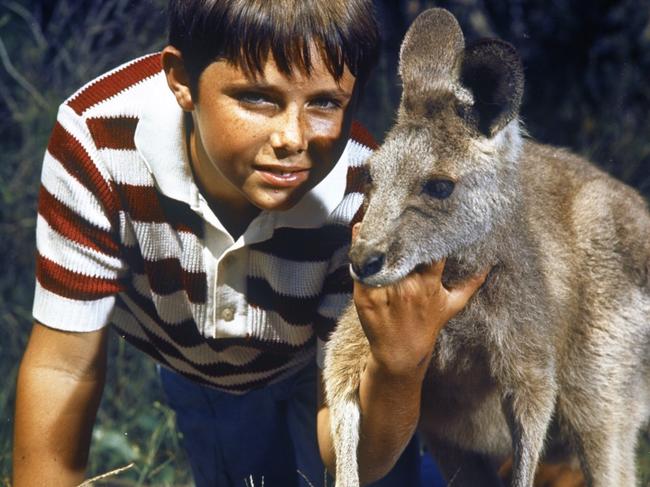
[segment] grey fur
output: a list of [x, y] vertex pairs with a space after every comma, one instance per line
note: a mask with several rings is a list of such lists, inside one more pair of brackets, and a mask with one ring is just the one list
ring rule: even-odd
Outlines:
[[[517, 117], [523, 89], [523, 69], [512, 47], [500, 41], [487, 41], [465, 48], [461, 30], [452, 14], [435, 8], [417, 18], [403, 41], [400, 69], [404, 90], [396, 124], [371, 159], [372, 192], [359, 235], [349, 254], [353, 265], [360, 266], [373, 254], [385, 254], [382, 270], [362, 280], [368, 285], [387, 285], [400, 280], [420, 264], [447, 257], [443, 282], [449, 286], [492, 265], [487, 281], [462, 312], [447, 324], [439, 336], [424, 386], [420, 429], [435, 450], [442, 444], [500, 459], [514, 453], [512, 486], [532, 487], [536, 465], [545, 447], [567, 451], [579, 459], [588, 484], [595, 487], [632, 486], [636, 483], [634, 456], [638, 430], [650, 413], [650, 218], [645, 201], [636, 192], [570, 152], [536, 143], [524, 137]], [[327, 347], [324, 375], [337, 459], [337, 486], [358, 486], [355, 446], [358, 442], [358, 418], [350, 421], [350, 408], [358, 408], [358, 385], [369, 349], [354, 308], [350, 304]], [[424, 182], [438, 177], [456, 181], [454, 192], [446, 199], [436, 199], [421, 193]], [[464, 466], [443, 461], [442, 469], [452, 475]], [[477, 485], [458, 476], [453, 485]]]

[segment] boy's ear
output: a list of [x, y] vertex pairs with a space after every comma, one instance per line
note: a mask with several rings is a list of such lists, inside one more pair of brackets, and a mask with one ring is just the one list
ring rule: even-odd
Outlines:
[[188, 74], [186, 70], [181, 52], [173, 46], [167, 45], [162, 52], [161, 57], [163, 68], [165, 72], [168, 85], [175, 97], [180, 107], [185, 111], [193, 111], [195, 107], [190, 87], [190, 83]]

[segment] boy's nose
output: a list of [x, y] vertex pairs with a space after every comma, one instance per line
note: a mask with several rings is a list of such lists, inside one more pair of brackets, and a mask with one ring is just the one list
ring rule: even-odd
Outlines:
[[288, 153], [300, 153], [307, 149], [307, 138], [303, 118], [299, 111], [295, 110], [287, 110], [286, 115], [278, 120], [278, 125], [271, 136], [271, 144], [274, 149], [284, 151]]

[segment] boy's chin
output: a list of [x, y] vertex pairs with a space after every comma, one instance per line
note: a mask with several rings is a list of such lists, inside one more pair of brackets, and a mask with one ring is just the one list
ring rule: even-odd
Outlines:
[[285, 211], [289, 210], [295, 206], [306, 192], [307, 191], [293, 192], [289, 193], [281, 190], [279, 191], [272, 190], [267, 192], [264, 198], [260, 198], [252, 202], [256, 207], [263, 211]]

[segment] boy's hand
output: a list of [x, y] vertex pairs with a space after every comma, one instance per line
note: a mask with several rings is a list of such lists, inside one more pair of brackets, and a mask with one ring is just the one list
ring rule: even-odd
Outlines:
[[[370, 344], [371, 352], [370, 364], [381, 369], [390, 375], [406, 377], [418, 372], [417, 376], [422, 378], [429, 362], [436, 339], [442, 327], [461, 310], [487, 277], [487, 272], [471, 278], [452, 289], [445, 288], [441, 281], [445, 262], [440, 260], [410, 274], [406, 278], [392, 286], [380, 287], [368, 287], [355, 281], [353, 295], [359, 318]], [[358, 224], [352, 230], [354, 240], [358, 231]]]

